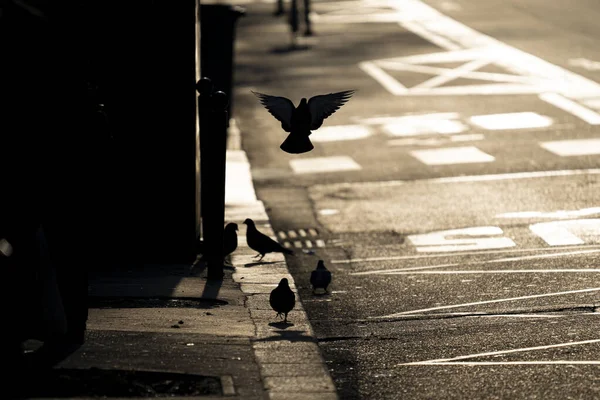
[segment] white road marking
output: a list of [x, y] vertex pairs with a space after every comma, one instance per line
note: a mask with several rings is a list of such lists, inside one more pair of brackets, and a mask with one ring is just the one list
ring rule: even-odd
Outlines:
[[323, 248], [324, 246], [325, 248], [325, 244], [324, 240], [320, 239], [317, 239], [315, 242], [317, 247]]
[[526, 219], [535, 218], [546, 218], [557, 219], [574, 218], [593, 215], [600, 214], [600, 207], [591, 207], [577, 210], [561, 210], [550, 212], [533, 211], [517, 212], [504, 213], [494, 216], [497, 218], [522, 218]]
[[394, 95], [401, 95], [407, 93], [406, 87], [401, 84], [396, 80], [376, 66], [372, 63], [368, 62], [362, 62], [357, 65], [369, 75], [372, 77], [388, 90], [388, 91]]
[[425, 164], [430, 165], [444, 165], [457, 164], [472, 163], [491, 162], [495, 160], [495, 158], [473, 146], [468, 146], [466, 147], [456, 147], [427, 150], [415, 150], [410, 152], [410, 154]]
[[574, 140], [565, 140], [545, 142], [541, 142], [540, 146], [549, 151], [560, 156], [572, 156], [595, 155], [600, 154], [600, 139], [576, 139]]
[[589, 288], [591, 289], [586, 289], [558, 292], [524, 296], [509, 298], [481, 301], [469, 303], [449, 305], [408, 311], [376, 317], [370, 317], [373, 318], [392, 318], [417, 313], [421, 313], [435, 310], [457, 308], [470, 306], [496, 303], [513, 301], [555, 296], [573, 294], [600, 291], [600, 288]]
[[308, 228], [308, 232], [311, 236], [315, 237], [318, 236], [318, 232], [314, 228], [310, 228], [309, 230]]
[[453, 134], [460, 133], [468, 129], [461, 121], [446, 119], [433, 119], [414, 117], [407, 117], [401, 121], [384, 124], [383, 129], [389, 136], [403, 136], [401, 137], [433, 134]]
[[298, 248], [302, 248], [302, 242], [298, 240], [299, 241], [295, 241], [293, 242], [295, 247]]
[[351, 157], [345, 156], [334, 156], [330, 157], [304, 158], [290, 160], [290, 166], [296, 174], [308, 174], [313, 173], [334, 172], [358, 170], [362, 168]]
[[279, 230], [278, 235], [281, 240], [285, 240], [287, 237], [286, 233], [282, 231], [280, 231]]
[[313, 246], [312, 242], [310, 240], [306, 240], [305, 243], [306, 247], [308, 248], [312, 248]]
[[[433, 265], [428, 266], [410, 267], [394, 269], [388, 269], [350, 273], [350, 275], [390, 274], [393, 274], [401, 272], [405, 272], [434, 269], [458, 266], [461, 265], [481, 265], [493, 263], [500, 263], [509, 262], [524, 261], [528, 260], [577, 255], [586, 254], [600, 253], [600, 249], [595, 249], [591, 250], [585, 250], [546, 254], [541, 254], [517, 257], [512, 257], [488, 260], [467, 262], [465, 263], [456, 263]], [[505, 270], [509, 272], [513, 270]]]
[[335, 209], [322, 209], [318, 211], [320, 215], [322, 215], [326, 216], [339, 214], [339, 210]]
[[543, 93], [539, 97], [543, 100], [581, 119], [589, 124], [594, 125], [600, 124], [600, 114], [586, 107], [557, 93]]
[[450, 137], [450, 141], [455, 142], [476, 141], [485, 139], [485, 136], [482, 134], [464, 134], [462, 135], [454, 135]]
[[[493, 85], [476, 85], [452, 87], [423, 87], [409, 90], [383, 70], [395, 63], [397, 69], [410, 64], [414, 65], [419, 63], [406, 57], [391, 59], [366, 61], [359, 64], [361, 68], [379, 82], [394, 95], [440, 95], [541, 93], [550, 95], [541, 96], [543, 100], [565, 105], [564, 101], [557, 100], [553, 93], [584, 103], [586, 99], [600, 97], [600, 84], [506, 44], [487, 35], [481, 33], [447, 16], [418, 0], [408, 0], [398, 1], [390, 0], [384, 3], [389, 7], [397, 11], [400, 26], [447, 50], [450, 57], [462, 56], [461, 61], [467, 63], [477, 60], [486, 60], [509, 71], [511, 74], [495, 74], [462, 76], [476, 79], [493, 80], [493, 76], [504, 83]], [[597, 119], [594, 112], [578, 104], [579, 107], [567, 106], [566, 110], [595, 123]], [[467, 59], [465, 52], [479, 52], [480, 54]], [[437, 57], [440, 61], [443, 53], [435, 53], [432, 57]], [[462, 67], [469, 74], [476, 74], [467, 67]], [[437, 75], [450, 74], [451, 73], [446, 71]], [[587, 67], [591, 63], [586, 61]]]
[[[501, 355], [532, 351], [543, 350], [573, 346], [591, 344], [600, 342], [600, 339], [592, 339], [583, 341], [560, 343], [556, 344], [515, 349], [497, 351], [474, 354], [467, 355], [450, 358], [429, 360], [418, 362], [420, 364], [444, 363], [480, 357], [496, 356]], [[414, 365], [417, 363], [405, 363], [400, 365]], [[595, 363], [597, 361], [590, 361]]]
[[[394, 261], [398, 260], [421, 259], [447, 257], [447, 254], [416, 254], [418, 255], [397, 256], [375, 257], [333, 260], [329, 261], [333, 264], [343, 264], [360, 263], [378, 261]], [[520, 249], [500, 250], [486, 251], [488, 250], [462, 252], [457, 254], [453, 254], [454, 256], [477, 255], [483, 255], [505, 253], [513, 253], [556, 250], [581, 248], [588, 249], [592, 249], [600, 247], [600, 245], [585, 245], [587, 246], [564, 247], [560, 247], [549, 249], [545, 247], [543, 248], [528, 248]], [[460, 264], [448, 264], [448, 266], [458, 265]], [[430, 268], [432, 267], [423, 267], [423, 269]]]
[[515, 113], [507, 113], [472, 116], [470, 119], [471, 123], [487, 130], [508, 130], [546, 127], [551, 126], [553, 122], [551, 118], [532, 112], [519, 112]]
[[464, 274], [512, 274], [535, 273], [541, 274], [556, 273], [593, 273], [595, 274], [600, 273], [600, 269], [541, 269], [519, 270], [509, 270], [458, 270], [450, 271], [446, 270], [442, 271], [424, 271], [402, 272], [388, 272], [380, 274], [382, 275], [451, 275], [455, 274], [459, 275]]
[[574, 66], [581, 67], [589, 71], [599, 71], [600, 69], [600, 62], [594, 61], [584, 58], [578, 58], [574, 59], [569, 59], [568, 62], [569, 65]]
[[596, 241], [600, 242], [600, 219], [575, 219], [577, 220], [555, 221], [547, 222], [530, 225], [530, 230], [541, 238], [551, 246], [578, 245], [586, 243], [586, 240], [591, 241]]
[[[445, 252], [466, 251], [507, 248], [517, 246], [511, 238], [497, 236], [504, 234], [501, 228], [492, 226], [483, 226], [481, 227], [473, 227], [432, 232], [424, 234], [410, 235], [406, 238], [416, 247], [416, 252]], [[488, 237], [496, 235], [496, 237]], [[464, 238], [456, 238], [460, 236]]]
[[257, 204], [257, 200], [252, 180], [252, 175], [250, 169], [250, 165], [245, 152], [238, 150], [228, 150], [226, 154], [227, 162], [225, 185], [225, 203], [229, 205], [238, 205]]
[[446, 366], [450, 365], [457, 366], [491, 366], [514, 365], [600, 365], [600, 361], [559, 361], [554, 360], [550, 361], [515, 361], [499, 362], [501, 361], [493, 362], [423, 362], [419, 362], [403, 364], [399, 364], [396, 366]]
[[339, 141], [354, 140], [366, 138], [372, 135], [372, 133], [369, 127], [361, 125], [340, 125], [336, 126], [322, 127], [312, 133], [310, 137], [312, 142], [326, 142]]
[[301, 237], [306, 237], [307, 235], [306, 231], [304, 229], [300, 229], [299, 228], [298, 233]]
[[391, 116], [369, 117], [371, 118], [358, 119], [358, 122], [369, 125], [377, 125], [392, 124], [411, 123], [412, 121], [433, 120], [454, 120], [460, 118], [460, 114], [455, 112], [449, 112], [447, 113], [439, 113], [417, 114], [411, 115]]
[[289, 238], [291, 239], [295, 239], [297, 236], [296, 232], [292, 230], [291, 230], [287, 232]]

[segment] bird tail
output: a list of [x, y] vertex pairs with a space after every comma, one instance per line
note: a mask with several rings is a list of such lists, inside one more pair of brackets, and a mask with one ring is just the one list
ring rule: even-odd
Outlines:
[[305, 153], [311, 151], [314, 147], [307, 135], [303, 134], [289, 134], [285, 140], [280, 146], [281, 150], [293, 154], [298, 154]]
[[286, 254], [293, 255], [295, 255], [295, 252], [292, 250], [288, 248], [284, 247], [282, 247], [282, 251]]

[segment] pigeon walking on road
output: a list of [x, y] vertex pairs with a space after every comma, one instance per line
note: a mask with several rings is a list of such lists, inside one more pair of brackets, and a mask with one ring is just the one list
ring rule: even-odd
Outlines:
[[294, 308], [295, 302], [295, 296], [294, 292], [290, 289], [289, 284], [287, 278], [282, 278], [279, 284], [276, 288], [271, 291], [269, 301], [271, 306], [273, 310], [277, 312], [277, 317], [284, 316], [284, 323], [287, 323], [287, 316], [290, 311]]
[[311, 272], [310, 282], [313, 287], [313, 294], [318, 289], [322, 289], [327, 293], [327, 286], [331, 283], [332, 277], [331, 273], [325, 266], [323, 260], [319, 260], [316, 269]]
[[330, 116], [349, 100], [355, 91], [353, 90], [345, 91], [314, 96], [309, 99], [302, 98], [298, 106], [295, 108], [293, 102], [287, 98], [278, 96], [273, 96], [252, 91], [260, 100], [262, 105], [278, 120], [281, 122], [282, 129], [289, 134], [280, 147], [283, 151], [293, 154], [298, 154], [305, 153], [315, 148], [309, 138], [312, 130], [317, 130], [323, 123], [324, 119]]
[[276, 252], [294, 255], [293, 251], [284, 247], [266, 235], [258, 231], [253, 220], [247, 217], [244, 222], [247, 226], [246, 237], [248, 246], [259, 253], [256, 257], [260, 256], [259, 262], [268, 253]]
[[224, 227], [223, 246], [223, 256], [227, 256], [237, 249], [238, 242], [237, 237], [238, 225], [235, 223], [229, 223]]

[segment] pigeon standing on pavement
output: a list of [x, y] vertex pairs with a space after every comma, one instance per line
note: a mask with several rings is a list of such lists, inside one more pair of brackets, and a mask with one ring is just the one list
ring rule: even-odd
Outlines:
[[284, 247], [266, 235], [258, 231], [253, 220], [247, 217], [244, 222], [247, 226], [246, 237], [248, 246], [259, 253], [256, 257], [260, 256], [259, 262], [267, 253], [276, 252], [294, 255], [293, 251]]
[[313, 293], [318, 289], [322, 289], [327, 293], [327, 286], [331, 283], [332, 277], [331, 273], [325, 266], [323, 260], [319, 260], [316, 269], [311, 272], [310, 282], [313, 287]]
[[290, 311], [294, 308], [295, 302], [295, 296], [294, 292], [290, 289], [289, 284], [287, 278], [282, 278], [280, 282], [276, 288], [271, 291], [269, 301], [271, 306], [273, 310], [277, 312], [277, 317], [284, 316], [284, 323], [287, 323], [287, 316]]
[[292, 154], [298, 154], [305, 153], [315, 148], [309, 138], [311, 131], [318, 129], [323, 123], [324, 119], [330, 116], [349, 100], [355, 91], [353, 90], [345, 91], [314, 96], [309, 99], [302, 98], [297, 108], [288, 98], [277, 96], [273, 96], [252, 91], [260, 100], [262, 105], [280, 122], [283, 130], [290, 133], [280, 146], [283, 151]]
[[235, 223], [229, 223], [224, 227], [223, 246], [223, 255], [226, 256], [230, 254], [236, 250], [238, 244], [237, 235], [238, 225]]

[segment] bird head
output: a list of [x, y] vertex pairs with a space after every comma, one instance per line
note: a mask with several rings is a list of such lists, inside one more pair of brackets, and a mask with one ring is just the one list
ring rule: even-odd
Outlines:
[[279, 286], [284, 287], [289, 287], [288, 279], [286, 278], [282, 278], [279, 284]]
[[317, 265], [317, 269], [325, 270], [326, 268], [324, 264], [324, 261], [323, 260], [319, 260]]
[[238, 231], [238, 225], [235, 223], [230, 223], [226, 225], [225, 229], [228, 230], [233, 230]]
[[248, 218], [246, 219], [245, 219], [243, 223], [247, 225], [248, 226], [254, 226], [254, 221], [252, 219]]
[[300, 101], [298, 108], [299, 107], [303, 107], [307, 106], [307, 100], [306, 98], [302, 98]]

